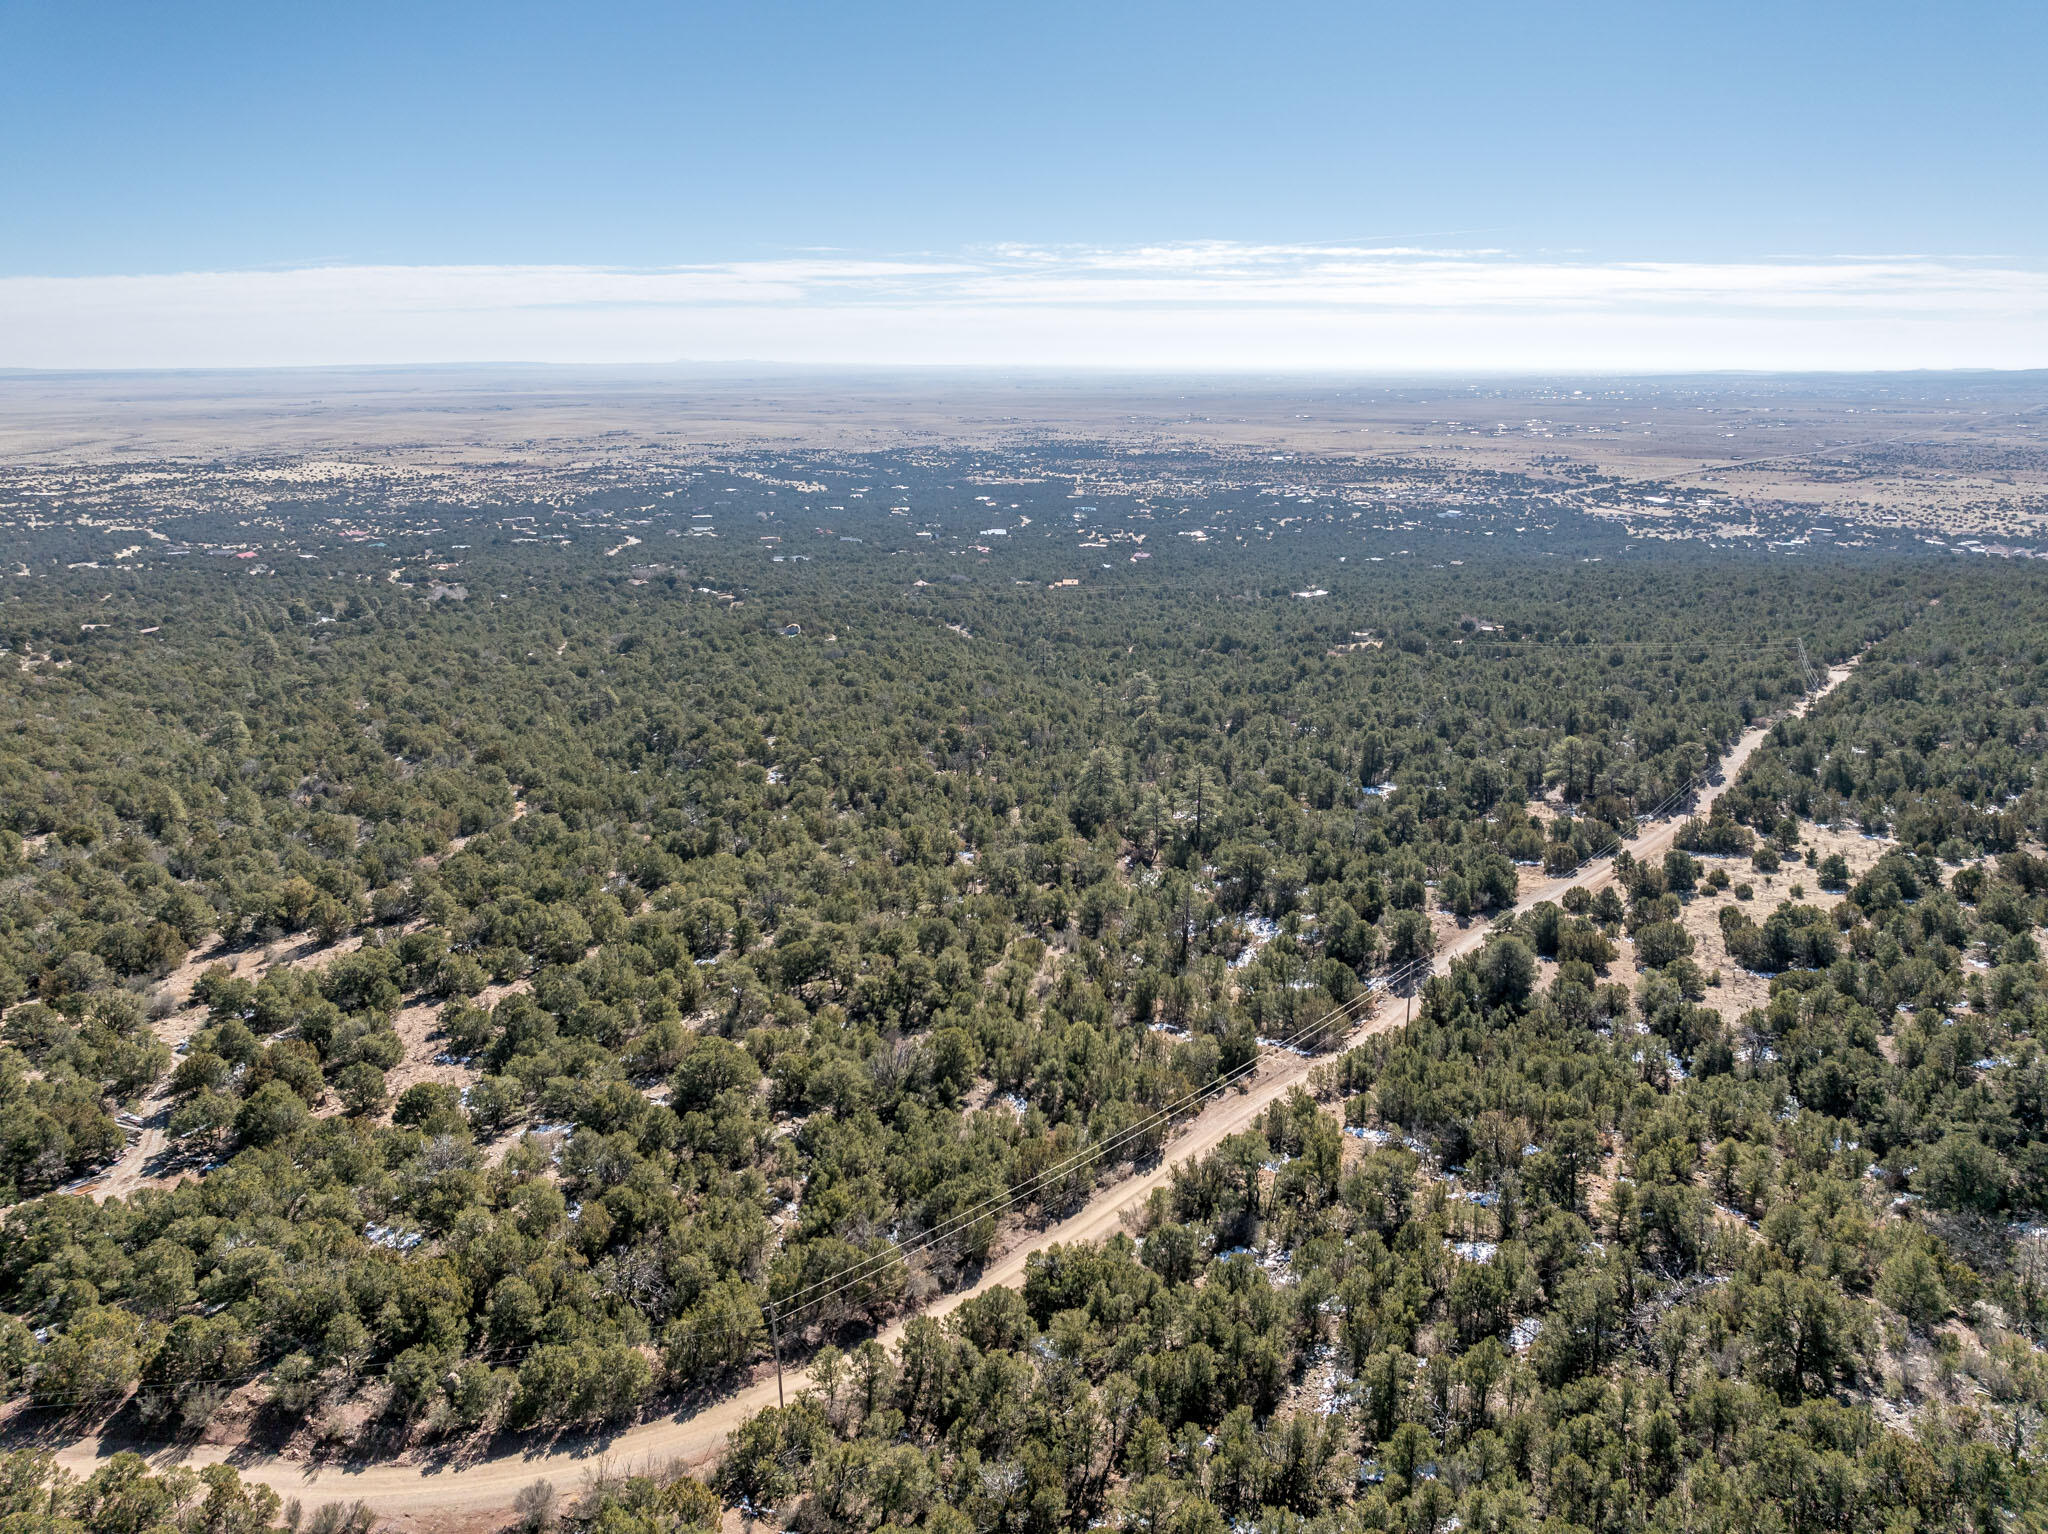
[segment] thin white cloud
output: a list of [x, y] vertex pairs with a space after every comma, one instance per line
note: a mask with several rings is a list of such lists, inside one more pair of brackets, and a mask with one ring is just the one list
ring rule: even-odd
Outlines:
[[1007, 246], [934, 258], [864, 259], [824, 250], [781, 259], [640, 269], [563, 266], [346, 266], [129, 276], [0, 278], [0, 366], [40, 368], [254, 366], [514, 360], [609, 363], [734, 360], [837, 364], [950, 364], [1198, 369], [1583, 369], [2020, 367], [2048, 365], [2048, 274], [1996, 260], [1891, 255], [1726, 262], [1587, 262], [1458, 249], [1196, 242], [1114, 248]]

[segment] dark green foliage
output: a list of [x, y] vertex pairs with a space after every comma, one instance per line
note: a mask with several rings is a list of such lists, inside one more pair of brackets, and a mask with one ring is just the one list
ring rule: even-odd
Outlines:
[[[180, 1534], [266, 1534], [281, 1527], [297, 1528], [296, 1503], [288, 1525], [280, 1516], [280, 1497], [266, 1486], [243, 1483], [231, 1466], [211, 1465], [198, 1470], [176, 1465], [156, 1472], [140, 1454], [116, 1452], [83, 1480], [75, 1479], [49, 1456], [28, 1449], [0, 1454], [0, 1528], [86, 1534], [140, 1534], [144, 1531], [176, 1531]], [[342, 1527], [340, 1520], [321, 1516], [337, 1510], [329, 1506], [315, 1513], [312, 1528], [332, 1530]]]
[[2038, 618], [2040, 596], [2031, 578], [1984, 583], [1955, 581], [1915, 614], [1909, 627], [1877, 647], [1826, 706], [1809, 719], [1782, 721], [1731, 797], [1734, 815], [1766, 836], [1792, 815], [1894, 837], [1908, 850], [1952, 860], [2013, 852], [2041, 832], [2044, 801], [2040, 785], [2041, 705], [2048, 669]]
[[[1778, 1114], [1787, 1067], [1757, 1060], [1690, 1080], [1653, 1070], [1569, 979], [1540, 994], [1509, 983], [1529, 951], [1508, 937], [1428, 985], [1414, 1026], [1373, 1040], [1343, 1063], [1373, 1113], [1421, 1147], [1370, 1151], [1341, 1176], [1295, 1176], [1333, 1119], [1300, 1094], [1172, 1181], [1145, 1209], [1143, 1254], [1122, 1236], [1099, 1248], [1054, 1247], [1032, 1256], [1021, 1291], [991, 1290], [939, 1322], [914, 1321], [898, 1347], [819, 1355], [810, 1392], [733, 1434], [716, 1486], [729, 1501], [777, 1505], [799, 1526], [871, 1528], [907, 1511], [934, 1525], [1071, 1527], [1165, 1515], [1220, 1529], [1231, 1520], [1339, 1520], [1333, 1528], [1528, 1527], [1542, 1504], [1611, 1526], [1767, 1528], [1788, 1499], [1829, 1509], [1804, 1526], [1879, 1531], [1901, 1524], [1990, 1531], [2041, 1508], [2038, 1462], [1968, 1433], [1900, 1434], [1852, 1395], [1882, 1367], [1878, 1306], [1919, 1330], [1938, 1325], [1977, 1281], [1934, 1234], [1879, 1223], [1858, 1172], [1872, 1159], [1843, 1138], [1891, 1115]], [[1777, 992], [1768, 1024], [1787, 1058], [1848, 1063], [1855, 1039], [1799, 1042], [1782, 1030], [1814, 1027], [1832, 987]], [[1999, 1430], [2024, 1435], [2044, 1401], [2039, 1372], [1999, 1385]], [[1662, 1032], [1688, 1007], [1656, 976], [1645, 984], [1640, 1016]], [[1690, 1008], [1687, 1049], [1701, 1055], [1724, 1036], [1718, 1013]], [[1734, 1198], [1761, 1216], [1754, 1236], [1716, 1221], [1709, 1199]], [[1455, 1161], [1480, 1203], [1451, 1200], [1437, 1171]], [[1717, 1123], [1742, 1135], [1701, 1154]], [[1983, 1488], [1966, 1507], [1953, 1502], [1957, 1484]]]
[[[2035, 1514], [2034, 1469], [1959, 1427], [1917, 1441], [1879, 1425], [1858, 1394], [1882, 1383], [1886, 1330], [2048, 1307], [1962, 1236], [2035, 1214], [2048, 1181], [2036, 931], [2048, 897], [2034, 788], [2034, 639], [1990, 580], [1849, 563], [1824, 572], [1718, 562], [1415, 571], [1298, 605], [1198, 584], [1115, 602], [981, 581], [920, 588], [878, 564], [841, 590], [791, 571], [770, 602], [588, 572], [544, 577], [506, 555], [503, 600], [407, 613], [361, 581], [180, 579], [189, 614], [165, 640], [76, 642], [86, 593], [40, 581], [9, 607], [10, 634], [73, 662], [0, 673], [17, 728], [0, 751], [0, 816], [23, 850], [0, 914], [0, 1171], [13, 1198], [0, 1255], [0, 1381], [49, 1405], [201, 1418], [213, 1385], [256, 1375], [287, 1422], [372, 1390], [393, 1436], [602, 1429], [650, 1410], [657, 1391], [715, 1390], [766, 1357], [770, 1313], [819, 1389], [746, 1425], [718, 1484], [817, 1530], [1276, 1529], [1761, 1527], [1759, 1509], [1798, 1506], [1808, 1528]], [[983, 1261], [1013, 1221], [1048, 1221], [1168, 1144], [1168, 1117], [1279, 1038], [1327, 1051], [1321, 1018], [1491, 914], [1502, 930], [1419, 993], [1413, 1028], [1374, 1036], [1196, 1165], [1179, 1167], [1132, 1240], [1038, 1253], [1020, 1290], [993, 1290], [882, 1350], [858, 1339]], [[1521, 864], [1573, 869], [1683, 790], [1750, 719], [1784, 709], [1805, 682], [1782, 630], [1837, 658], [1876, 640], [1857, 678], [1809, 720], [1787, 723], [1681, 851], [1509, 920]], [[1834, 811], [1903, 842], [1860, 880], [1817, 862], [1818, 899], [1720, 912], [1736, 961], [1773, 979], [1767, 1008], [1724, 1019], [1680, 921], [1740, 857], [1799, 858], [1799, 816]], [[175, 1146], [204, 1177], [100, 1204], [49, 1190], [120, 1152], [116, 1111], [165, 1081]], [[205, 1020], [173, 1067], [144, 1017], [154, 980], [216, 935], [226, 953], [288, 941], [303, 961], [200, 977]], [[700, 1527], [702, 1499], [639, 1487], [603, 1503], [618, 1526]], [[435, 1081], [394, 1073], [430, 1018]], [[1508, 640], [1488, 644], [1457, 613], [1482, 600]], [[802, 597], [803, 639], [766, 608]]]

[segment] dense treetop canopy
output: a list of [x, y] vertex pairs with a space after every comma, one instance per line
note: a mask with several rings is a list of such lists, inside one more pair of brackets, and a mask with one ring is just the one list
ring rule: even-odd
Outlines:
[[[622, 1423], [665, 1394], [718, 1388], [765, 1355], [767, 1307], [819, 1387], [738, 1434], [716, 1491], [820, 1528], [1341, 1527], [1978, 1527], [2032, 1508], [2046, 1259], [2014, 1230], [2048, 1199], [2038, 949], [2045, 908], [2041, 580], [2023, 571], [1893, 559], [1803, 565], [1686, 555], [1530, 568], [1511, 559], [1321, 575], [1326, 596], [1187, 577], [1141, 592], [909, 581], [881, 555], [746, 583], [714, 559], [641, 573], [479, 555], [462, 601], [355, 574], [178, 572], [21, 582], [0, 605], [0, 1310], [0, 1387], [32, 1409], [124, 1414], [154, 1433], [193, 1428], [251, 1389], [283, 1438], [368, 1400], [379, 1445]], [[860, 1338], [1166, 1143], [1174, 1110], [1280, 1041], [1327, 1052], [1318, 1020], [1470, 924], [1502, 930], [1421, 993], [1414, 1026], [1375, 1037], [1156, 1197], [1131, 1239], [1041, 1255], [1021, 1293], [999, 1289], [883, 1351]], [[1785, 715], [1826, 664], [1859, 655], [1855, 676], [1804, 719], [1781, 718], [1741, 779], [1663, 864], [1629, 865], [1600, 897], [1509, 916], [1519, 888], [1674, 812], [1748, 724]], [[1747, 866], [1798, 865], [1817, 822], [1887, 839], [1867, 872], [1817, 858], [1802, 899], [1717, 912], [1730, 957], [1771, 980], [1768, 1007], [1723, 1016], [1683, 918]], [[135, 1191], [99, 1201], [61, 1186], [124, 1158], [134, 1110], [164, 1114], [165, 1159]], [[703, 1490], [645, 1484], [585, 1510], [680, 1529], [711, 1517]], [[1935, 1352], [1979, 1387], [1932, 1400], [1916, 1372]], [[1909, 1432], [1884, 1392], [1928, 1402]]]

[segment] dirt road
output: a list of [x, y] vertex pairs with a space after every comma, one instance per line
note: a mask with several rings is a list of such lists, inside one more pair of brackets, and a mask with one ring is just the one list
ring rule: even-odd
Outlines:
[[[772, 1368], [735, 1392], [685, 1418], [667, 1417], [631, 1428], [602, 1443], [544, 1452], [509, 1452], [459, 1469], [405, 1464], [383, 1464], [347, 1469], [237, 1453], [226, 1445], [165, 1453], [194, 1466], [230, 1460], [242, 1475], [307, 1503], [361, 1499], [394, 1525], [424, 1530], [474, 1523], [484, 1511], [507, 1508], [520, 1488], [544, 1477], [566, 1491], [602, 1459], [617, 1468], [713, 1461], [738, 1423], [778, 1401]], [[1082, 1210], [991, 1262], [974, 1286], [933, 1300], [921, 1313], [940, 1317], [986, 1289], [1019, 1282], [1030, 1254], [1054, 1244], [1102, 1240], [1121, 1228], [1124, 1215], [1169, 1180], [1174, 1165], [1205, 1155], [1224, 1139], [1249, 1127], [1271, 1102], [1305, 1080], [1316, 1061], [1272, 1051], [1246, 1087], [1211, 1103], [1185, 1127], [1157, 1166], [1103, 1189]], [[1766, 737], [1766, 725], [1747, 731], [1721, 761], [1719, 781], [1704, 788], [1686, 814], [1704, 814]], [[1613, 879], [1611, 861], [1604, 859], [1525, 895], [1516, 910], [1557, 898], [1574, 885], [1596, 890]], [[1674, 844], [1683, 817], [1654, 824], [1626, 845], [1637, 858], [1659, 858]], [[1345, 1045], [1399, 1023], [1402, 1003], [1390, 995], [1357, 1022]], [[59, 1461], [81, 1475], [117, 1446], [89, 1438], [58, 1451]], [[1437, 953], [1436, 973], [1483, 945], [1491, 928], [1476, 924]], [[1848, 677], [1851, 665], [1831, 669], [1825, 685], [1798, 707], [1800, 714]], [[885, 1344], [901, 1334], [900, 1320], [880, 1333]]]

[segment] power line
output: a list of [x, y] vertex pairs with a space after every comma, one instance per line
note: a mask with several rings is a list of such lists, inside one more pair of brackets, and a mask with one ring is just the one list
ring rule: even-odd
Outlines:
[[[798, 1293], [803, 1302], [790, 1309], [786, 1300], [777, 1310], [783, 1319], [804, 1312], [872, 1278], [901, 1256], [915, 1254], [985, 1215], [977, 1209], [955, 1219], [950, 1226], [941, 1226], [865, 1260], [835, 1278], [845, 1278], [822, 1293], [812, 1293], [833, 1281], [822, 1279]], [[1024, 1202], [1034, 1186], [1042, 1186], [1048, 1177], [1099, 1156], [1141, 1132], [1146, 1132], [1164, 1117], [1223, 1088], [1258, 1066], [1256, 1057], [1108, 1141], [1078, 1152], [1059, 1168], [1051, 1169], [1006, 1199], [985, 1201], [980, 1210], [995, 1206], [991, 1218]], [[1294, 1050], [1302, 1040], [1348, 1021], [1374, 992], [1370, 989], [1287, 1038], [1261, 1047]], [[1644, 814], [1630, 818], [1638, 820], [1659, 820], [1706, 783], [1707, 774], [1696, 772]], [[1622, 848], [1627, 839], [1608, 827], [1604, 840], [1569, 868], [1552, 875], [1554, 879], [1568, 880], [1593, 862]], [[1420, 958], [1381, 979], [1381, 991], [1412, 978], [1416, 969], [1434, 967], [1434, 954]]]
[[[1380, 975], [1356, 996], [1281, 1038], [1260, 1041], [1259, 1051], [1242, 1064], [1156, 1110], [1139, 1121], [1043, 1170], [1006, 1196], [986, 1200], [913, 1237], [780, 1301], [765, 1302], [761, 1308], [772, 1329], [875, 1277], [894, 1262], [929, 1249], [984, 1218], [996, 1218], [1029, 1201], [1053, 1181], [1168, 1124], [1188, 1108], [1218, 1094], [1259, 1069], [1267, 1055], [1321, 1047], [1321, 1037], [1376, 1007], [1386, 996], [1435, 969], [1437, 954], [1422, 955]], [[271, 1354], [240, 1375], [196, 1375], [162, 1383], [174, 1390], [192, 1384], [246, 1385], [296, 1349], [286, 1349]], [[463, 1355], [466, 1362], [521, 1361], [549, 1343], [503, 1344]], [[1622, 845], [1625, 839], [1611, 829], [1600, 846], [1552, 878], [1565, 880]], [[31, 1404], [40, 1407], [84, 1404], [107, 1397], [99, 1392], [72, 1392], [59, 1395], [32, 1394]], [[1643, 819], [1658, 819], [1700, 784], [1697, 775], [1658, 803]], [[395, 1358], [375, 1367], [350, 1371], [357, 1380], [387, 1376], [397, 1367]]]
[[[1282, 1038], [1261, 1041], [1252, 1057], [1202, 1087], [1195, 1088], [1138, 1121], [1044, 1169], [1004, 1197], [992, 1197], [885, 1251], [864, 1257], [851, 1268], [815, 1282], [782, 1301], [764, 1300], [760, 1307], [775, 1346], [779, 1399], [781, 1383], [780, 1325], [881, 1274], [891, 1263], [927, 1250], [985, 1218], [994, 1219], [1027, 1202], [1057, 1179], [1162, 1127], [1186, 1110], [1256, 1072], [1268, 1053], [1306, 1053], [1308, 1043], [1376, 1008], [1385, 995], [1434, 971], [1438, 956], [1432, 951], [1383, 974], [1354, 997]], [[173, 1391], [193, 1384], [244, 1385], [297, 1350], [286, 1349], [270, 1354], [240, 1375], [197, 1375], [163, 1383]], [[1554, 880], [1568, 880], [1594, 862], [1622, 848], [1627, 839], [1610, 826], [1601, 842], [1568, 868], [1551, 875]], [[551, 1344], [539, 1342], [480, 1349], [455, 1361], [519, 1362]], [[1643, 815], [1632, 817], [1640, 822], [1660, 820], [1706, 782], [1706, 774], [1694, 774]], [[110, 1393], [78, 1391], [49, 1395], [31, 1391], [29, 1404], [40, 1409], [108, 1400]], [[350, 1372], [356, 1380], [389, 1376], [397, 1366], [396, 1357], [379, 1366]], [[685, 1331], [690, 1335], [711, 1335], [709, 1327]]]
[[[1221, 1090], [1258, 1068], [1260, 1056], [1255, 1057], [1106, 1140], [1077, 1152], [1004, 1198], [992, 1198], [936, 1227], [864, 1259], [829, 1279], [822, 1279], [776, 1304], [779, 1320], [797, 1316], [880, 1275], [893, 1261], [919, 1253], [984, 1218], [994, 1218], [1024, 1203], [1049, 1182], [1159, 1127], [1185, 1108]], [[1352, 1019], [1375, 996], [1415, 978], [1417, 971], [1434, 968], [1434, 956], [1428, 954], [1382, 977], [1378, 989], [1371, 988], [1292, 1034], [1261, 1046], [1269, 1051], [1299, 1052], [1304, 1042]], [[1640, 818], [1657, 820], [1697, 788], [1704, 780], [1697, 773]], [[1570, 868], [1552, 876], [1566, 880], [1590, 863], [1620, 847], [1625, 839], [1610, 829], [1606, 840]]]
[[[930, 1248], [984, 1218], [994, 1219], [1029, 1201], [1053, 1181], [1168, 1124], [1188, 1108], [1219, 1093], [1258, 1070], [1267, 1055], [1321, 1047], [1321, 1036], [1376, 1008], [1384, 997], [1435, 969], [1437, 954], [1422, 955], [1380, 975], [1355, 997], [1281, 1038], [1260, 1041], [1258, 1052], [1238, 1066], [1156, 1110], [1139, 1121], [1045, 1169], [1006, 1196], [986, 1200], [913, 1237], [778, 1302], [766, 1301], [761, 1310], [775, 1336], [779, 1361], [779, 1325], [879, 1275], [892, 1263]], [[297, 1349], [284, 1349], [267, 1356], [239, 1375], [195, 1375], [161, 1383], [173, 1391], [194, 1384], [245, 1385]], [[520, 1362], [542, 1348], [559, 1343], [501, 1344], [463, 1355], [463, 1362]], [[108, 1398], [106, 1393], [78, 1391], [52, 1395], [32, 1392], [30, 1405], [43, 1408], [84, 1404]], [[1567, 880], [1591, 863], [1619, 848], [1625, 839], [1610, 829], [1601, 845], [1553, 878]], [[1701, 783], [1697, 775], [1662, 800], [1644, 819], [1657, 820]], [[349, 1371], [357, 1381], [388, 1376], [397, 1366], [396, 1358], [375, 1367]]]

